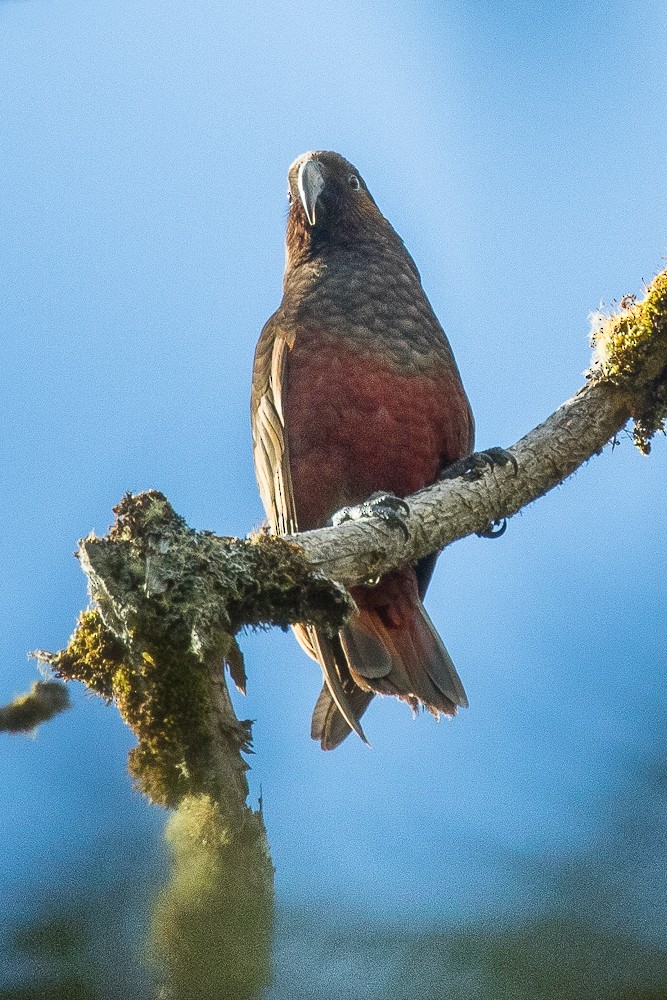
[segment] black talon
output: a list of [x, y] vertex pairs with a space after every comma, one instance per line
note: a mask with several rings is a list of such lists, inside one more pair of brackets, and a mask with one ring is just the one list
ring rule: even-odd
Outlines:
[[511, 465], [515, 476], [518, 474], [518, 463], [515, 457], [509, 452], [499, 447], [493, 447], [480, 452], [475, 452], [445, 468], [440, 474], [440, 479], [455, 479], [461, 477], [471, 481], [481, 478], [487, 469], [492, 469], [496, 466], [502, 466]]
[[330, 519], [331, 525], [336, 525], [352, 520], [360, 520], [364, 518], [377, 517], [387, 523], [389, 527], [400, 529], [407, 541], [409, 534], [409, 530], [400, 515], [407, 516], [410, 512], [409, 505], [402, 499], [389, 492], [377, 492], [357, 506], [345, 507], [334, 513]]
[[493, 539], [501, 537], [505, 533], [507, 526], [507, 518], [501, 518], [492, 521], [485, 530], [476, 533], [478, 537], [488, 538]]
[[380, 491], [371, 495], [368, 499], [362, 506], [370, 508], [371, 512], [377, 509], [378, 504], [381, 508], [403, 513], [406, 517], [411, 512], [408, 503], [403, 499], [396, 496], [393, 493]]
[[515, 476], [518, 474], [519, 466], [515, 457], [508, 451], [499, 447], [493, 447], [482, 453], [491, 459], [491, 465], [498, 465], [502, 466], [511, 465]]
[[[399, 528], [403, 534], [406, 541], [409, 537], [409, 532], [406, 525], [395, 509], [388, 507], [383, 504], [375, 504], [368, 512], [365, 516], [374, 516], [380, 518], [392, 529]], [[368, 507], [368, 504], [364, 504], [363, 507]]]

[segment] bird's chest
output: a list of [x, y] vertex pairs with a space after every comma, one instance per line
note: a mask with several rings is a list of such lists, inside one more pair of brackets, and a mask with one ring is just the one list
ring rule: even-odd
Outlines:
[[377, 490], [388, 490], [404, 496], [434, 481], [442, 464], [443, 434], [447, 418], [448, 374], [436, 356], [431, 366], [410, 363], [410, 359], [399, 360], [380, 343], [373, 344], [360, 337], [325, 334], [321, 330], [297, 336], [289, 356], [284, 408], [293, 490], [300, 529], [306, 529], [323, 524], [334, 511], [347, 504], [358, 503]]

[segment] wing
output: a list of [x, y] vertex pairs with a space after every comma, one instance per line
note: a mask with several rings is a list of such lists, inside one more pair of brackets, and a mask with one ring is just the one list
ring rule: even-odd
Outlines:
[[294, 533], [298, 528], [292, 490], [287, 439], [285, 432], [283, 401], [287, 371], [287, 356], [295, 340], [282, 329], [276, 313], [264, 327], [256, 349], [253, 372], [251, 403], [251, 414], [255, 470], [261, 499], [272, 530], [276, 534]]
[[[314, 709], [311, 726], [311, 737], [315, 740], [319, 740], [323, 750], [335, 749], [352, 731], [331, 695], [329, 686], [325, 683], [322, 688]], [[350, 706], [357, 719], [361, 718], [374, 696], [374, 692], [367, 692], [358, 687], [349, 676], [341, 682]]]
[[[288, 445], [283, 406], [286, 390], [289, 353], [296, 339], [283, 328], [277, 312], [265, 325], [256, 348], [253, 372], [251, 403], [251, 414], [255, 470], [261, 499], [272, 530], [276, 534], [294, 534], [298, 528], [290, 470]], [[330, 640], [322, 631], [318, 631], [311, 626], [295, 626], [295, 634], [306, 652], [319, 662], [332, 700], [349, 727], [366, 741], [356, 713], [349, 703], [341, 678], [347, 671], [347, 665], [341, 651], [339, 664]]]

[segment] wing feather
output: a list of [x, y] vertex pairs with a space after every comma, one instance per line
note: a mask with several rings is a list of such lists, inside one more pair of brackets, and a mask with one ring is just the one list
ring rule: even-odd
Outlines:
[[[260, 494], [272, 531], [278, 534], [295, 533], [298, 527], [290, 470], [288, 442], [283, 404], [286, 390], [289, 352], [294, 345], [294, 336], [289, 336], [282, 327], [277, 314], [266, 323], [259, 340], [255, 356], [251, 408], [255, 469]], [[322, 632], [310, 626], [297, 626], [295, 630], [297, 637], [308, 653], [319, 662], [332, 703], [342, 717], [341, 728], [345, 731], [353, 730], [366, 742], [356, 711], [350, 704], [343, 678], [348, 675], [344, 654], [339, 650], [340, 663], [330, 639]], [[357, 687], [348, 679], [348, 686]]]
[[255, 356], [251, 410], [255, 469], [261, 498], [272, 530], [279, 534], [292, 533], [298, 529], [289, 466], [289, 456], [282, 402], [287, 373], [287, 357], [293, 339], [286, 335], [274, 316], [266, 324], [260, 337]]
[[[331, 695], [329, 687], [324, 683], [313, 712], [311, 728], [311, 737], [315, 740], [319, 740], [323, 750], [329, 750], [334, 749], [350, 734], [351, 730]], [[361, 718], [374, 696], [374, 692], [366, 692], [361, 689], [350, 679], [343, 683], [350, 704], [353, 708], [357, 718]]]

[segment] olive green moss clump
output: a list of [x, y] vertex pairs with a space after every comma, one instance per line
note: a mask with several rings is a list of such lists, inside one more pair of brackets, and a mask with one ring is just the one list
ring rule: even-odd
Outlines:
[[296, 621], [315, 625], [333, 635], [343, 626], [354, 606], [345, 588], [313, 569], [300, 546], [278, 537], [263, 532], [252, 536], [247, 541], [234, 539], [225, 540], [234, 548], [238, 547], [245, 565], [242, 577], [243, 584], [238, 601], [230, 601], [231, 620], [246, 624], [270, 623], [285, 629]]
[[627, 393], [632, 415], [635, 421], [634, 442], [643, 454], [649, 454], [651, 437], [658, 431], [663, 430], [667, 414], [667, 271], [662, 271], [649, 286], [645, 297], [640, 303], [631, 295], [622, 300], [620, 313], [610, 316], [595, 315], [592, 319], [592, 343], [595, 349], [589, 377], [597, 381], [606, 380]]
[[270, 976], [270, 948], [273, 914], [273, 870], [267, 851], [261, 814], [249, 812], [242, 830], [231, 831], [218, 805], [206, 795], [187, 797], [169, 821], [166, 837], [171, 856], [171, 869], [168, 883], [158, 896], [152, 916], [151, 955], [164, 968], [172, 996], [206, 1000], [212, 997], [257, 998], [268, 984]]
[[[150, 614], [143, 633], [135, 631], [131, 649], [115, 637], [106, 626], [95, 609], [83, 613], [67, 648], [49, 657], [50, 666], [62, 679], [82, 681], [91, 690], [117, 705], [122, 717], [137, 736], [138, 746], [130, 751], [128, 766], [138, 788], [156, 804], [173, 807], [188, 793], [213, 789], [216, 776], [211, 772], [210, 757], [212, 746], [208, 679], [200, 660], [188, 647], [188, 637], [171, 632], [150, 631]], [[248, 727], [239, 722], [236, 743], [238, 749], [247, 749], [250, 735]]]
[[92, 691], [108, 701], [112, 700], [117, 674], [123, 670], [127, 651], [126, 647], [108, 631], [96, 610], [88, 610], [81, 613], [75, 630], [66, 649], [55, 654], [46, 654], [49, 664], [57, 676], [65, 680], [75, 680], [83, 682]]
[[29, 732], [42, 723], [49, 720], [59, 713], [70, 707], [69, 696], [64, 685], [56, 681], [36, 681], [29, 692], [17, 697], [10, 703], [0, 707], [0, 732]]

